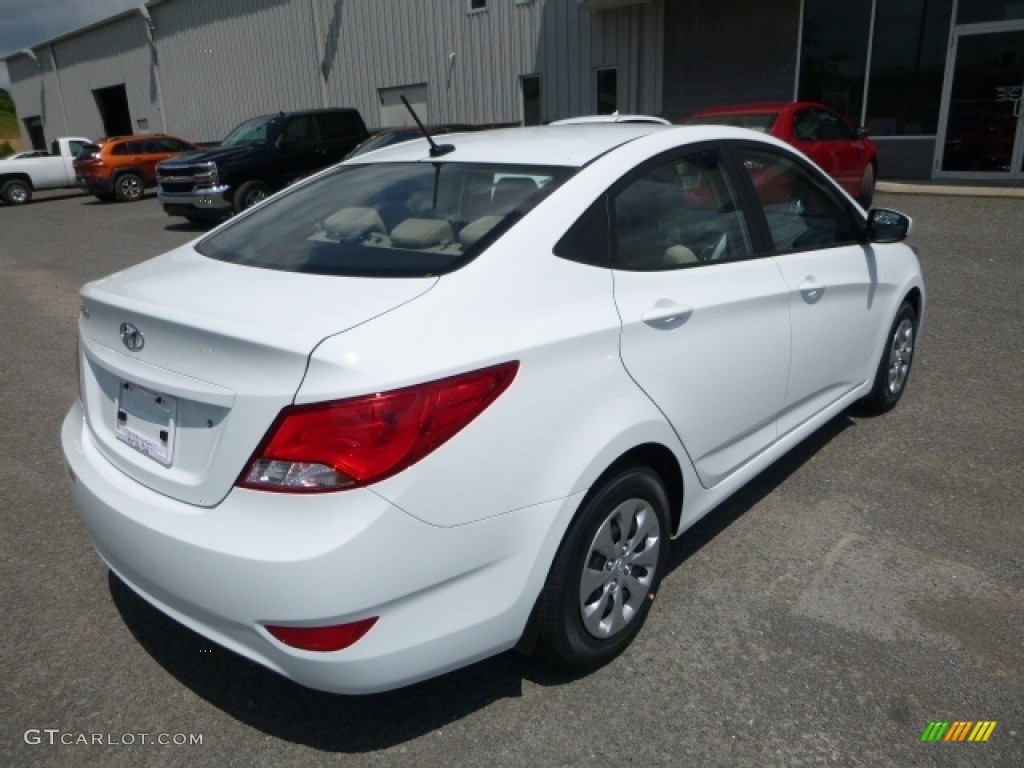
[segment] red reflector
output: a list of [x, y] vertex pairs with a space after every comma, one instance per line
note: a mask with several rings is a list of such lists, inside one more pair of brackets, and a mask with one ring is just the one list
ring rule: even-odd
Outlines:
[[257, 489], [291, 492], [330, 491], [377, 482], [402, 471], [442, 445], [476, 418], [508, 388], [518, 372], [519, 363], [515, 361], [397, 390], [337, 401], [288, 407], [282, 412], [239, 479], [240, 486]]
[[266, 625], [267, 631], [283, 644], [304, 650], [323, 652], [330, 652], [342, 650], [353, 645], [361, 639], [378, 620], [378, 616], [346, 624], [321, 627], [291, 627]]

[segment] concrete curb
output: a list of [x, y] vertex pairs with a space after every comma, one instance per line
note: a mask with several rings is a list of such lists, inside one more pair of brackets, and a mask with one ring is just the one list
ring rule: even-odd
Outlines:
[[972, 186], [935, 183], [923, 183], [880, 181], [876, 183], [876, 192], [896, 194], [916, 194], [921, 195], [1014, 198], [1024, 199], [1024, 187], [996, 186]]

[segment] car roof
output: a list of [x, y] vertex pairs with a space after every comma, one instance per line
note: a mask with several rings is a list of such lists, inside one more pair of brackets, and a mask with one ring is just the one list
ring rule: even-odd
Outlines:
[[663, 118], [655, 116], [638, 114], [615, 114], [584, 115], [552, 121], [551, 125], [585, 124], [598, 123], [651, 123], [669, 125], [669, 121]]
[[[435, 140], [440, 144], [455, 146], [455, 151], [443, 155], [443, 162], [490, 162], [578, 167], [623, 144], [655, 132], [674, 129], [669, 126], [652, 123], [606, 123], [559, 125], [507, 128], [447, 135]], [[429, 156], [429, 146], [424, 138], [386, 147], [372, 153], [373, 162], [401, 162], [438, 160]], [[354, 163], [364, 162], [361, 156], [350, 161]]]

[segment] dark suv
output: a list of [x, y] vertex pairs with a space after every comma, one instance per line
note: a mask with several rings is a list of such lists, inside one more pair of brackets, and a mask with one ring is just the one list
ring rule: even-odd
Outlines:
[[237, 127], [216, 147], [179, 156], [157, 166], [158, 196], [166, 213], [172, 216], [183, 216], [191, 221], [221, 218], [242, 211], [292, 182], [342, 160], [349, 151], [369, 136], [358, 110], [352, 109], [324, 109], [263, 116], [247, 120]]
[[102, 200], [134, 201], [143, 198], [145, 188], [154, 186], [156, 182], [156, 167], [159, 162], [194, 149], [194, 145], [176, 137], [162, 134], [105, 138], [84, 146], [73, 162], [77, 185]]

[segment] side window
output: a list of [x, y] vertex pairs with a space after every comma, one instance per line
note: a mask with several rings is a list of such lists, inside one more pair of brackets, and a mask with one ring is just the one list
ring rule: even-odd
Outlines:
[[289, 121], [285, 127], [282, 138], [285, 143], [292, 146], [307, 144], [315, 141], [316, 135], [313, 120], [311, 116], [298, 116]]
[[803, 141], [817, 141], [821, 138], [818, 132], [818, 126], [817, 111], [809, 109], [803, 109], [794, 115], [793, 131], [796, 138]]
[[607, 268], [609, 264], [609, 244], [608, 235], [609, 221], [607, 211], [607, 197], [603, 194], [576, 222], [559, 241], [554, 248], [554, 253], [564, 259], [594, 266]]
[[[69, 141], [69, 151], [72, 157], [77, 157], [81, 153], [83, 149], [86, 145], [86, 142], [80, 141]], [[55, 143], [55, 149], [56, 147], [56, 141]]]
[[660, 270], [681, 268], [747, 258], [753, 253], [746, 221], [735, 190], [725, 169], [719, 151], [698, 152], [668, 161], [644, 173], [614, 195], [612, 204], [613, 220], [614, 268], [631, 270]]
[[333, 141], [361, 135], [361, 131], [353, 115], [349, 113], [337, 112], [317, 115], [316, 119], [321, 137], [324, 141]]
[[740, 161], [748, 173], [763, 210], [775, 252], [781, 253], [851, 243], [859, 240], [861, 228], [848, 205], [820, 176], [790, 157], [768, 150], [741, 147], [738, 152]]
[[852, 140], [856, 137], [853, 132], [847, 124], [841, 118], [834, 114], [824, 111], [818, 110], [818, 126], [819, 138], [822, 140]]

